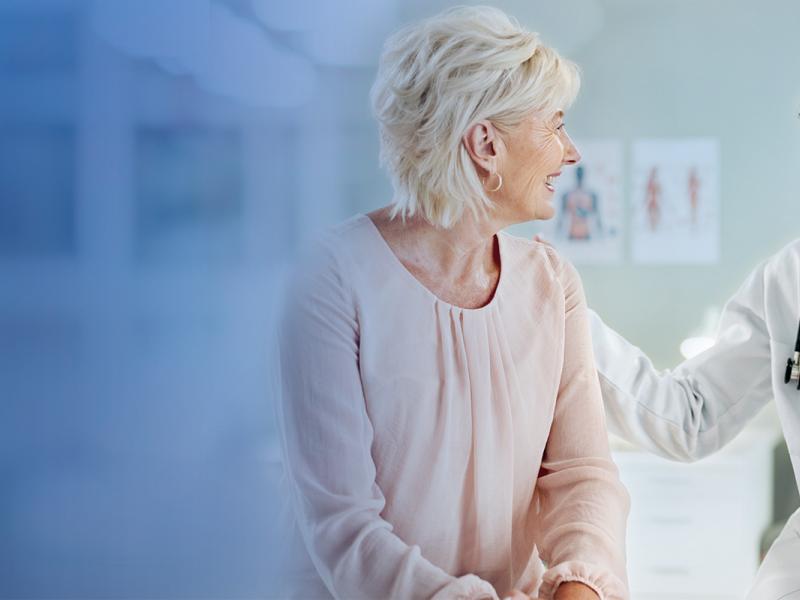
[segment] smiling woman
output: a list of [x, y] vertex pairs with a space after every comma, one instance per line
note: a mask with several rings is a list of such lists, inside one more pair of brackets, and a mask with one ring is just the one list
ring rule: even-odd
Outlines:
[[[486, 172], [486, 165], [476, 165], [468, 144], [461, 144], [464, 135], [478, 126], [476, 142], [490, 145], [499, 140], [499, 134], [509, 134], [534, 115], [552, 125], [552, 115], [559, 114], [573, 102], [579, 87], [578, 68], [543, 44], [536, 34], [526, 31], [499, 10], [485, 9], [454, 9], [441, 16], [401, 30], [387, 41], [372, 92], [373, 110], [379, 124], [381, 139], [381, 160], [391, 176], [395, 191], [392, 213], [408, 216], [420, 213], [431, 223], [447, 227], [456, 222], [466, 208], [480, 217], [492, 203], [481, 180], [498, 172]], [[547, 141], [528, 137], [527, 146]]]
[[505, 177], [491, 194], [494, 201], [494, 216], [515, 223], [537, 219], [550, 219], [556, 214], [551, 202], [554, 192], [554, 181], [561, 173], [561, 167], [566, 164], [576, 164], [580, 158], [580, 154], [566, 133], [563, 110], [558, 110], [553, 114], [535, 112], [525, 117], [522, 122], [503, 136], [490, 131], [495, 128], [491, 121], [482, 122], [470, 129], [463, 143], [475, 165], [500, 177], [501, 171]]
[[321, 239], [290, 285], [281, 330], [282, 395], [278, 405], [285, 463], [303, 552], [287, 596], [354, 598], [496, 598], [510, 594], [560, 600], [628, 598], [623, 548], [628, 499], [610, 457], [582, 290], [576, 271], [549, 247], [500, 232], [507, 224], [552, 217], [553, 182], [563, 167], [581, 157], [564, 130], [563, 113], [578, 92], [577, 68], [496, 8], [457, 8], [402, 30], [388, 41], [372, 96], [382, 139], [382, 157], [395, 186], [392, 204], [339, 225]]

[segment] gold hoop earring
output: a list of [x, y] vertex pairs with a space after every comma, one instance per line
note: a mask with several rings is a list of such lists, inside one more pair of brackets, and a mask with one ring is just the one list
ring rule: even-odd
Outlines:
[[[486, 189], [486, 191], [492, 193], [496, 192], [500, 190], [503, 184], [503, 180], [501, 175], [498, 173], [493, 173], [489, 175], [491, 176], [496, 174], [498, 178], [498, 182], [497, 186], [492, 189]], [[483, 182], [485, 188], [486, 180], [489, 178], [485, 178]]]

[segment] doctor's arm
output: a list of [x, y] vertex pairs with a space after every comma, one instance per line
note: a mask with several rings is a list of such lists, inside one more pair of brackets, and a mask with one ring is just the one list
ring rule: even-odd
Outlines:
[[670, 370], [658, 371], [644, 353], [604, 323], [594, 312], [589, 311], [594, 352], [610, 431], [632, 443], [668, 458], [685, 461], [697, 460], [714, 452], [732, 440], [771, 398], [770, 346], [764, 311], [764, 265], [760, 265], [748, 278], [724, 308], [716, 340], [711, 348]]

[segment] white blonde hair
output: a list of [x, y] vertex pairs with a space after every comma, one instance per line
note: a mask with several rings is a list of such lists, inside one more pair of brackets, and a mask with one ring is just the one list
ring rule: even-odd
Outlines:
[[576, 65], [542, 43], [538, 35], [522, 28], [517, 21], [494, 7], [477, 6], [451, 8], [438, 15], [407, 27], [392, 35], [385, 44], [371, 95], [373, 111], [378, 122], [381, 142], [380, 162], [388, 171], [394, 188], [393, 215], [411, 216], [418, 212], [433, 224], [446, 228], [452, 226], [468, 208], [477, 215], [484, 215], [491, 203], [462, 140], [469, 127], [481, 120], [489, 120], [501, 134], [512, 129], [533, 111], [548, 112], [567, 108], [575, 99], [579, 86], [579, 73]]

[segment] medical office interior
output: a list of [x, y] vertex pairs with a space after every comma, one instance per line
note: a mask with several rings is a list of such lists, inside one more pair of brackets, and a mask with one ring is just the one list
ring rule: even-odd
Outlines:
[[[346, 2], [246, 0], [3, 0], [0, 4], [0, 468], [0, 598], [268, 598], [281, 569], [280, 457], [271, 402], [274, 386], [272, 332], [282, 283], [299, 248], [322, 228], [389, 202], [392, 190], [378, 163], [378, 138], [367, 100], [382, 42], [393, 29], [451, 5], [441, 0], [353, 0]], [[520, 225], [512, 233], [543, 236], [578, 266], [591, 308], [666, 369], [701, 350], [712, 336], [723, 304], [755, 265], [799, 235], [800, 83], [795, 67], [800, 51], [800, 4], [786, 0], [573, 0], [562, 2], [485, 0], [509, 12], [582, 68], [582, 90], [565, 121], [585, 160], [565, 173], [556, 196], [558, 215], [551, 223]], [[741, 599], [772, 537], [800, 502], [774, 408], [768, 406], [727, 449], [692, 465], [669, 462], [613, 439], [614, 456], [633, 501], [628, 531], [629, 579], [635, 599]]]

